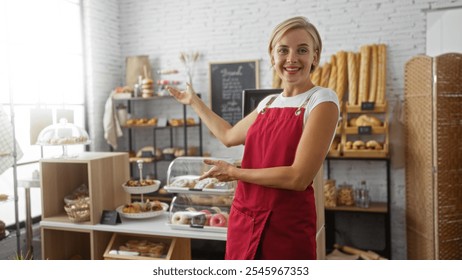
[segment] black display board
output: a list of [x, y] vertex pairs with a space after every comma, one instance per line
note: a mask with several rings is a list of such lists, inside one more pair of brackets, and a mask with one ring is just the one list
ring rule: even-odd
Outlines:
[[209, 64], [210, 90], [210, 101], [212, 110], [232, 125], [236, 124], [242, 117], [242, 93], [244, 89], [255, 89], [259, 88], [259, 64], [257, 60], [250, 61], [218, 62], [213, 62]]
[[276, 94], [280, 93], [284, 90], [282, 89], [244, 89], [242, 93], [242, 118], [243, 118], [248, 114], [252, 112], [265, 97], [272, 94]]

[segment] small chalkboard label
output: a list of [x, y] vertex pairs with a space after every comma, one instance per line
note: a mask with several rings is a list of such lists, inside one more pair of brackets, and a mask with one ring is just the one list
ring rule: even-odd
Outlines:
[[205, 227], [203, 225], [195, 224], [191, 224], [190, 227], [193, 228], [199, 228], [203, 229]]
[[154, 157], [153, 153], [150, 151], [142, 151], [141, 156], [143, 158], [149, 158]]
[[122, 222], [121, 221], [118, 211], [103, 210], [103, 212], [100, 223], [103, 224], [115, 225]]
[[370, 126], [359, 126], [358, 129], [358, 134], [363, 135], [368, 135], [372, 134], [372, 127]]
[[374, 110], [375, 108], [375, 102], [362, 102], [361, 105], [361, 110]]

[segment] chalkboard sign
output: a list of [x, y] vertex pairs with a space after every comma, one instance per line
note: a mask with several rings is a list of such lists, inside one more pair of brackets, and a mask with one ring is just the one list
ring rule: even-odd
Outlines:
[[210, 100], [212, 110], [232, 125], [236, 124], [242, 117], [242, 93], [244, 89], [255, 89], [259, 88], [259, 65], [257, 60], [250, 61], [220, 62], [213, 62], [209, 64], [210, 90]]
[[243, 118], [257, 108], [258, 104], [266, 97], [268, 96], [268, 95], [281, 93], [284, 89], [244, 89], [242, 95], [242, 100], [243, 98], [242, 105], [242, 118]]

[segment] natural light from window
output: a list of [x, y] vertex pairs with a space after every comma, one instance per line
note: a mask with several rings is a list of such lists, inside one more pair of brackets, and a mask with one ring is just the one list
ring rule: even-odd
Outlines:
[[[75, 125], [85, 128], [84, 103], [85, 99], [84, 88], [84, 69], [81, 14], [81, 0], [1, 0], [0, 5], [0, 81], [0, 110], [11, 118], [11, 109], [14, 113], [16, 140], [23, 154], [17, 169], [19, 180], [31, 178], [33, 171], [39, 169], [39, 163], [24, 164], [30, 162], [36, 162], [42, 157], [53, 157], [62, 153], [62, 147], [42, 147], [35, 145], [36, 139], [31, 139], [34, 124], [38, 113], [50, 114], [53, 124], [58, 121], [59, 116], [66, 115]], [[15, 224], [14, 189], [14, 180], [13, 167], [0, 174], [0, 194], [6, 194], [10, 199], [0, 202], [0, 219], [8, 226]], [[40, 188], [33, 188], [31, 192], [32, 217], [41, 215]], [[25, 213], [24, 187], [18, 186], [18, 203], [19, 220], [24, 221]], [[85, 150], [81, 144], [69, 148], [70, 153]], [[12, 134], [1, 130], [2, 138], [12, 139]], [[0, 158], [5, 161], [8, 155]]]

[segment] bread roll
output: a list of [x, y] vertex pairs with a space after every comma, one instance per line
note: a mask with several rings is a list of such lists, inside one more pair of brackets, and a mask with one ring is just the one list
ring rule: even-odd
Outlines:
[[323, 66], [322, 68], [321, 79], [320, 85], [323, 87], [328, 87], [328, 84], [331, 71], [331, 64], [328, 62], [326, 62]]
[[343, 100], [344, 95], [345, 95], [348, 82], [348, 72], [347, 53], [344, 51], [339, 51], [336, 56], [337, 58], [337, 81], [336, 90], [339, 100]]
[[363, 102], [367, 102], [368, 101], [368, 97], [370, 73], [370, 46], [366, 45], [362, 45], [360, 49], [361, 56], [360, 73], [359, 80], [358, 103], [359, 105]]
[[372, 54], [371, 69], [371, 74], [370, 85], [368, 101], [371, 102], [375, 102], [376, 100], [377, 89], [378, 77], [378, 45], [374, 44], [372, 47], [371, 56]]
[[311, 81], [312, 81], [314, 85], [316, 85], [320, 86], [322, 72], [322, 68], [323, 67], [319, 66], [311, 73]]
[[386, 95], [386, 70], [387, 72], [386, 63], [386, 46], [385, 44], [382, 44], [378, 45], [378, 75], [377, 90], [376, 103], [380, 104], [384, 104], [385, 103]]
[[348, 82], [349, 88], [348, 103], [351, 105], [356, 105], [357, 103], [358, 81], [358, 69], [356, 61], [356, 57], [355, 53], [351, 52], [348, 52], [347, 56], [348, 64]]

